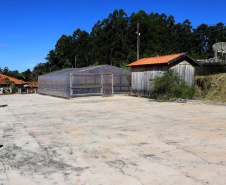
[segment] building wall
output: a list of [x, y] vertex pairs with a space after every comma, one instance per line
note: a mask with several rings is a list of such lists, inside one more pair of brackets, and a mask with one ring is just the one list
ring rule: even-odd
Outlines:
[[157, 65], [153, 66], [149, 65], [150, 66], [140, 66], [132, 67], [132, 90], [133, 94], [144, 96], [150, 96], [151, 94], [151, 87], [153, 87], [154, 83], [154, 79], [163, 75], [163, 72], [167, 70], [169, 66], [165, 65]]
[[150, 96], [151, 94], [151, 89], [154, 85], [154, 81], [156, 77], [161, 77], [166, 70], [170, 68], [170, 69], [174, 69], [175, 72], [179, 73], [180, 77], [186, 81], [191, 86], [195, 85], [194, 84], [194, 78], [195, 68], [193, 63], [187, 59], [188, 60], [183, 59], [169, 65], [168, 64], [162, 65], [154, 65], [136, 66], [132, 67], [132, 93], [136, 95], [146, 96]]
[[191, 87], [192, 85], [193, 87], [194, 83], [195, 67], [192, 64], [185, 60], [181, 61], [183, 62], [178, 62], [174, 64], [169, 66], [172, 70], [173, 68], [175, 72], [179, 74], [181, 78], [185, 80]]

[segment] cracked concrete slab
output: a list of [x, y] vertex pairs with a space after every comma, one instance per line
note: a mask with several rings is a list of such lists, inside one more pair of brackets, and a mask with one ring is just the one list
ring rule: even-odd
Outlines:
[[186, 103], [184, 104], [149, 102], [148, 99], [124, 96], [116, 96], [108, 98], [94, 97], [77, 98], [69, 101], [57, 98], [35, 94], [31, 95], [16, 95], [0, 96], [1, 101], [9, 105], [0, 109], [0, 145], [4, 145], [0, 149], [0, 184], [20, 185], [25, 184], [79, 184], [107, 184], [112, 185], [117, 184], [190, 184], [226, 184], [226, 107], [213, 105]]

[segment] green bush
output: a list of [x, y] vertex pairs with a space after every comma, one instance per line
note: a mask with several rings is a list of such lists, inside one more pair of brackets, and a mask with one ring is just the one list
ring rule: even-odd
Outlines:
[[204, 76], [196, 76], [195, 79], [195, 85], [197, 88], [197, 92], [195, 95], [194, 99], [206, 101], [212, 101], [226, 103], [226, 73], [223, 73], [219, 74]]
[[6, 89], [5, 88], [4, 93], [9, 93], [10, 91], [10, 89]]
[[186, 82], [182, 79], [180, 77], [178, 73], [174, 73], [174, 70], [170, 69], [166, 71], [162, 77], [156, 77], [155, 79], [153, 91], [152, 90], [154, 98], [159, 99], [163, 99], [168, 100], [171, 98], [184, 98], [182, 99], [192, 98], [196, 92], [196, 88], [194, 87], [190, 87], [187, 82]]

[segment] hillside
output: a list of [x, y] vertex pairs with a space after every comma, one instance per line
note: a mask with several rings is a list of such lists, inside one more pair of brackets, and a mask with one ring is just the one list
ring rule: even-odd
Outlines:
[[195, 77], [195, 84], [198, 89], [198, 91], [194, 99], [199, 100], [208, 101], [221, 102], [226, 103], [226, 73], [223, 73], [219, 74], [204, 76], [199, 76]]

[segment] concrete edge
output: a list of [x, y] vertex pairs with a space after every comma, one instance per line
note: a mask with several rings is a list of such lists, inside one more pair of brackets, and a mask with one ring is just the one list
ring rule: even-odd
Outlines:
[[214, 105], [222, 106], [226, 106], [226, 103], [214, 102], [205, 101], [195, 100], [187, 100], [187, 103], [203, 104]]

